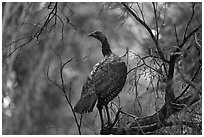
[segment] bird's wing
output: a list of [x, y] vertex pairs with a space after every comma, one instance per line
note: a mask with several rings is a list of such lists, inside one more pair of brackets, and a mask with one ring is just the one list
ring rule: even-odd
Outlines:
[[118, 94], [122, 89], [125, 83], [127, 72], [127, 68], [124, 62], [116, 61], [115, 60], [110, 62], [110, 61], [105, 60], [95, 65], [91, 74], [84, 85], [82, 91], [82, 96], [87, 96], [87, 95], [96, 93], [99, 97], [103, 99], [107, 99], [106, 103], [107, 102], [108, 102], [118, 95]]

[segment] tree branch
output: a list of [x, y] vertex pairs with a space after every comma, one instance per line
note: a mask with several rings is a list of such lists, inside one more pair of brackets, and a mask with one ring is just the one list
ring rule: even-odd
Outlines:
[[[183, 125], [185, 125], [191, 128], [197, 129], [201, 127], [201, 124], [188, 121], [179, 121], [167, 122], [166, 120], [172, 115], [179, 112], [180, 111], [184, 108], [191, 106], [194, 103], [200, 100], [199, 96], [198, 95], [194, 96], [195, 95], [191, 95], [175, 103], [180, 103], [180, 107], [176, 109], [175, 106], [170, 106], [173, 111], [165, 117], [166, 110], [166, 106], [164, 105], [158, 112], [151, 116], [146, 117], [141, 119], [137, 119], [137, 121], [133, 122], [130, 127], [126, 128], [119, 128], [115, 127], [111, 128], [107, 134], [122, 135], [130, 135], [145, 134], [149, 134], [152, 132], [154, 132], [164, 127], [165, 127], [182, 124]], [[139, 125], [141, 126], [138, 126]]]
[[189, 38], [197, 32], [202, 26], [202, 24], [199, 25], [186, 36], [184, 37], [183, 41], [179, 46], [179, 48], [182, 48]]
[[192, 13], [187, 25], [186, 26], [185, 33], [184, 31], [183, 39], [185, 39], [187, 31], [188, 31], [188, 28], [194, 16], [195, 11], [194, 7], [195, 8], [196, 3], [192, 3]]
[[74, 117], [75, 122], [77, 126], [79, 134], [81, 135], [81, 125], [79, 121], [78, 123], [77, 117], [75, 113], [74, 109], [69, 99], [69, 98], [66, 93], [64, 81], [63, 74], [63, 69], [65, 66], [66, 65], [72, 61], [74, 59], [72, 58], [70, 59], [64, 63], [62, 63], [62, 60], [59, 54], [58, 54], [53, 50], [52, 50], [58, 57], [60, 60], [60, 74], [61, 86], [60, 86], [52, 80], [51, 81], [51, 77], [50, 79], [48, 72], [49, 74], [49, 65], [48, 67], [47, 74], [49, 81], [50, 81], [59, 88], [63, 91], [64, 95], [69, 106], [70, 107]]
[[[189, 83], [186, 87], [178, 97], [176, 97], [175, 101], [182, 97], [190, 86], [190, 85]], [[201, 68], [201, 64], [199, 67], [192, 78], [191, 81], [195, 81], [194, 80], [196, 77]]]
[[161, 49], [160, 49], [158, 41], [155, 37], [148, 25], [137, 16], [132, 10], [133, 9], [129, 9], [131, 8], [127, 5], [126, 4], [125, 2], [122, 2], [122, 5], [127, 9], [125, 10], [129, 10], [128, 11], [138, 22], [144, 26], [149, 33], [155, 44], [158, 52], [160, 56], [163, 61], [169, 63], [169, 61], [165, 59], [164, 55]]

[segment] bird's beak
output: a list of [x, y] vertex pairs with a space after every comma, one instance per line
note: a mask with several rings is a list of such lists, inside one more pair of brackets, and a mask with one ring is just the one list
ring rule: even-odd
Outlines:
[[93, 37], [93, 33], [91, 33], [87, 36], [89, 37]]

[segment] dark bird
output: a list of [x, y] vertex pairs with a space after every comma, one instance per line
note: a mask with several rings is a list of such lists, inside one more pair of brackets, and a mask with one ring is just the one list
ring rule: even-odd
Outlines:
[[103, 60], [95, 65], [88, 78], [82, 88], [81, 98], [80, 99], [74, 108], [75, 112], [82, 114], [83, 113], [87, 113], [92, 111], [97, 101], [97, 108], [98, 108], [101, 120], [101, 124], [102, 128], [102, 130], [104, 126], [102, 112], [103, 107], [104, 105], [107, 113], [108, 123], [111, 123], [110, 117], [108, 109], [108, 103], [114, 99], [117, 96], [124, 86], [126, 80], [127, 72], [127, 68], [126, 63], [122, 61], [120, 57], [114, 54], [111, 50], [109, 44], [105, 35], [100, 31], [91, 32], [88, 36], [98, 39], [101, 42], [102, 46], [102, 51], [104, 58]]

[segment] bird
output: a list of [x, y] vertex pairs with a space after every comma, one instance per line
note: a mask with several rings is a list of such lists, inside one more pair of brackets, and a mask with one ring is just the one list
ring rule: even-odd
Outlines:
[[97, 101], [97, 107], [99, 111], [99, 115], [101, 120], [101, 126], [102, 130], [104, 128], [104, 124], [102, 112], [103, 107], [105, 107], [107, 114], [108, 123], [110, 124], [111, 122], [110, 115], [108, 109], [108, 103], [118, 96], [118, 95], [123, 88], [125, 84], [127, 75], [127, 67], [124, 61], [122, 61], [121, 57], [120, 57], [113, 53], [111, 49], [108, 41], [105, 35], [99, 30], [92, 32], [87, 36], [92, 37], [100, 41], [102, 45], [102, 53], [104, 57], [105, 58], [94, 66], [85, 83], [82, 88], [81, 96], [74, 108], [74, 111], [80, 114], [92, 112], [94, 107]]

